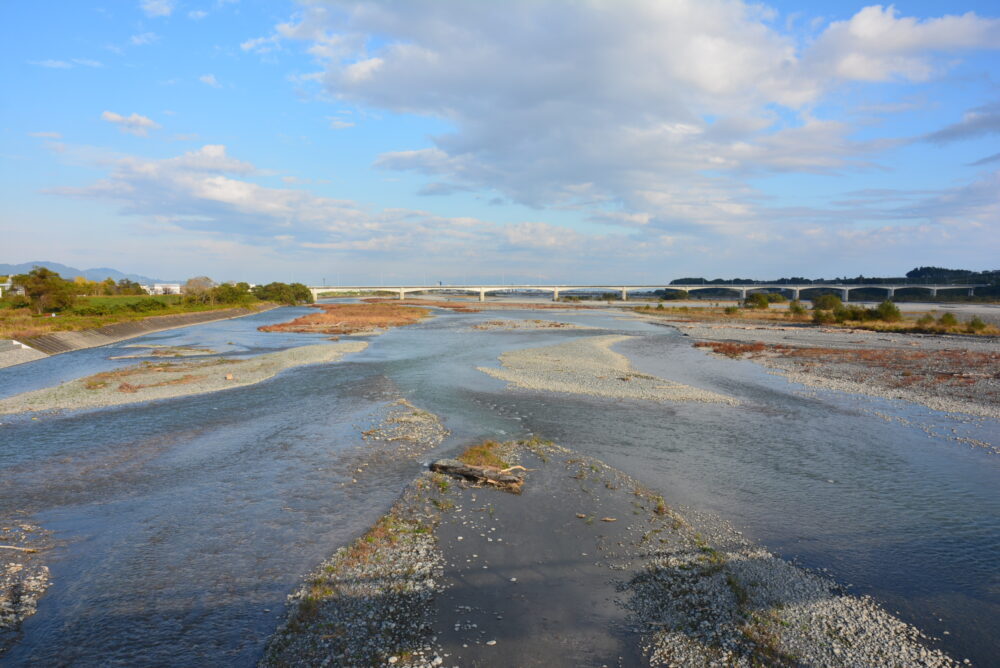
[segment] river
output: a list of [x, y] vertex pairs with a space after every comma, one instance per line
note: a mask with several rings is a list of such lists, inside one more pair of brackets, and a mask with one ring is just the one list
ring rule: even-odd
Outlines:
[[[20, 513], [53, 533], [58, 546], [50, 553], [51, 586], [23, 627], [23, 638], [0, 660], [5, 665], [253, 665], [282, 616], [285, 598], [310, 569], [377, 519], [425, 462], [396, 462], [353, 485], [346, 464], [364, 446], [360, 433], [383, 403], [401, 396], [442, 418], [452, 435], [426, 459], [452, 454], [473, 440], [538, 435], [607, 461], [664, 494], [670, 505], [715, 512], [778, 554], [811, 568], [824, 569], [855, 594], [868, 594], [933, 636], [954, 656], [989, 666], [1000, 651], [1000, 457], [948, 438], [957, 435], [1000, 443], [1000, 422], [951, 416], [904, 404], [803, 388], [750, 363], [711, 357], [673, 329], [606, 311], [499, 313], [440, 313], [436, 318], [371, 338], [369, 348], [338, 363], [291, 369], [261, 384], [211, 394], [102, 410], [41, 416], [0, 416], [0, 518]], [[738, 397], [745, 405], [651, 403], [510, 390], [475, 367], [496, 365], [500, 352], [600, 334], [626, 334], [636, 337], [616, 346], [640, 371]], [[0, 398], [135, 362], [108, 358], [133, 352], [126, 344], [207, 346], [236, 357], [324, 341], [323, 336], [257, 332], [257, 326], [290, 320], [308, 309], [290, 307], [242, 318], [174, 330], [0, 370]], [[470, 331], [470, 324], [497, 318], [551, 318], [600, 330]]]

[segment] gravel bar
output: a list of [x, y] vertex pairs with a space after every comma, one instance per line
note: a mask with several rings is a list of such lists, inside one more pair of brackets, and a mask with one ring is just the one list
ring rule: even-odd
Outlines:
[[501, 444], [493, 451], [508, 463], [528, 466], [522, 493], [513, 494], [440, 474], [422, 473], [374, 528], [320, 566], [290, 598], [289, 615], [268, 646], [262, 666], [548, 666], [650, 665], [655, 666], [959, 666], [918, 630], [891, 615], [871, 598], [852, 596], [827, 577], [797, 567], [754, 544], [716, 516], [673, 510], [658, 494], [602, 462], [537, 439]]
[[613, 345], [634, 337], [610, 335], [584, 338], [566, 343], [536, 348], [523, 349], [504, 353], [499, 357], [502, 368], [478, 367], [479, 371], [524, 389], [581, 394], [626, 399], [640, 399], [654, 401], [695, 401], [736, 405], [741, 403], [734, 398], [638, 372], [632, 368], [628, 358], [610, 349]]
[[213, 392], [256, 384], [272, 377], [286, 369], [303, 365], [334, 362], [349, 353], [359, 352], [367, 347], [367, 342], [354, 341], [334, 344], [321, 344], [298, 347], [245, 359], [216, 359], [179, 362], [150, 362], [63, 383], [55, 387], [20, 394], [0, 401], [0, 415], [39, 411], [92, 409]]

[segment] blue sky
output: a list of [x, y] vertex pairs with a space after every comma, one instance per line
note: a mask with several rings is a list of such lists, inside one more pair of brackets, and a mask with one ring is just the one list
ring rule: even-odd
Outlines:
[[659, 282], [682, 276], [736, 277], [898, 275], [919, 264], [994, 270], [1000, 253], [1000, 14], [990, 2], [912, 2], [886, 6], [831, 2], [748, 4], [732, 0], [563, 0], [257, 3], [246, 0], [138, 0], [109, 3], [5, 3], [0, 25], [6, 93], [0, 102], [2, 262], [51, 260], [85, 268], [100, 265], [168, 279], [207, 274], [218, 280], [354, 283], [446, 281]]

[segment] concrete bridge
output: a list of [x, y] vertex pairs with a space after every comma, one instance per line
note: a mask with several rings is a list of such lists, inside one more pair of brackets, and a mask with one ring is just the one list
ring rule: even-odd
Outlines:
[[793, 299], [799, 299], [802, 291], [814, 289], [823, 289], [838, 292], [844, 302], [848, 302], [850, 290], [865, 288], [885, 289], [888, 298], [892, 298], [897, 290], [908, 288], [917, 288], [928, 290], [931, 296], [936, 296], [939, 290], [962, 289], [971, 297], [976, 287], [987, 287], [986, 284], [966, 285], [934, 284], [850, 284], [825, 283], [821, 284], [766, 284], [734, 285], [730, 284], [654, 285], [501, 285], [423, 285], [395, 286], [321, 286], [309, 287], [315, 300], [322, 294], [352, 293], [381, 291], [395, 293], [401, 301], [408, 293], [457, 291], [478, 294], [480, 303], [486, 300], [486, 294], [507, 291], [530, 291], [551, 292], [553, 301], [557, 301], [561, 293], [583, 290], [620, 293], [622, 301], [627, 301], [629, 292], [657, 290], [661, 289], [692, 292], [710, 289], [724, 289], [738, 293], [741, 300], [756, 291], [773, 292], [790, 292]]

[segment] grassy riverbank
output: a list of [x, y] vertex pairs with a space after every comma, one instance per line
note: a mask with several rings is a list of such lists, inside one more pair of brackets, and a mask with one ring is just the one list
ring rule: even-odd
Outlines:
[[[222, 310], [232, 308], [237, 305], [226, 303], [210, 304], [185, 302], [180, 295], [81, 297], [75, 306], [57, 314], [36, 314], [29, 308], [15, 308], [3, 307], [4, 302], [0, 302], [0, 339], [14, 339], [23, 341], [34, 337], [57, 332], [87, 330], [125, 322], [140, 321], [150, 317], [157, 316]], [[245, 308], [262, 310], [273, 305], [269, 302], [258, 302]]]

